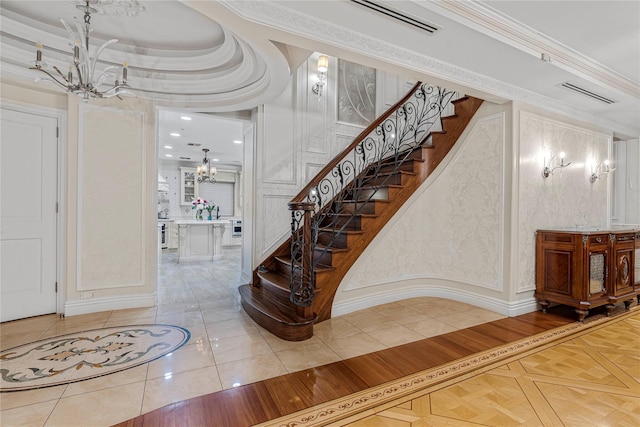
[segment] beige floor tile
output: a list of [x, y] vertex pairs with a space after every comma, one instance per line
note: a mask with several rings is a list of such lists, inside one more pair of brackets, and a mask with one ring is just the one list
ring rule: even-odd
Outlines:
[[142, 413], [146, 413], [174, 402], [176, 402], [214, 392], [222, 390], [222, 386], [215, 366], [208, 367], [165, 376], [160, 378], [152, 379], [147, 381], [142, 408]]
[[317, 336], [314, 326], [314, 335], [309, 339], [302, 341], [287, 341], [280, 338], [261, 328], [260, 333], [271, 348], [275, 352], [291, 349], [295, 349], [303, 347], [307, 345], [319, 344], [323, 341]]
[[349, 336], [358, 334], [362, 332], [361, 330], [348, 322], [344, 319], [339, 317], [327, 320], [318, 324], [314, 325], [314, 336], [324, 340]]
[[385, 349], [385, 345], [384, 345], [367, 334], [363, 333], [361, 334], [339, 338], [326, 341], [327, 345], [342, 358], [345, 359], [373, 352]]
[[122, 326], [145, 325], [146, 324], [155, 324], [155, 315], [151, 315], [153, 316], [134, 318], [136, 319], [122, 319], [108, 320], [104, 325], [105, 328], [111, 327]]
[[190, 337], [187, 345], [199, 342], [207, 341], [208, 343], [209, 338], [208, 333], [206, 328], [203, 324], [202, 326], [192, 326], [184, 328], [189, 331]]
[[188, 312], [195, 311], [200, 312], [200, 305], [196, 302], [194, 303], [167, 304], [158, 305], [156, 314], [159, 316], [170, 314]]
[[158, 310], [154, 307], [149, 308], [131, 309], [123, 310], [119, 310], [113, 311], [110, 317], [108, 318], [107, 323], [120, 322], [130, 322], [127, 324], [140, 324], [155, 323], [156, 311]]
[[423, 321], [417, 322], [404, 325], [404, 327], [413, 331], [421, 335], [426, 338], [444, 334], [457, 330], [458, 328], [448, 324], [446, 324], [435, 319], [430, 319]]
[[298, 348], [285, 350], [277, 352], [276, 355], [280, 360], [289, 373], [294, 372], [331, 363], [341, 360], [341, 357], [326, 344], [322, 342], [320, 343], [304, 346]]
[[7, 410], [2, 410], [0, 413], [0, 424], [4, 427], [23, 427], [43, 426], [52, 412], [58, 401], [55, 400], [45, 402], [16, 408]]
[[184, 327], [188, 328], [194, 326], [203, 326], [204, 324], [202, 313], [198, 311], [189, 311], [191, 312], [176, 313], [161, 315], [156, 316], [156, 323], [161, 324], [167, 324]]
[[140, 414], [145, 385], [144, 381], [138, 383], [130, 384], [64, 398], [59, 401], [46, 423], [45, 426], [63, 426], [67, 427], [78, 426], [107, 426], [127, 420]]
[[392, 347], [424, 339], [422, 335], [403, 326], [394, 326], [394, 327], [372, 331], [367, 333], [372, 337], [383, 344], [387, 347]]
[[263, 337], [258, 333], [239, 336], [211, 340], [211, 344], [216, 364], [220, 364], [235, 361], [254, 356], [273, 353], [271, 348]]
[[208, 342], [196, 343], [186, 345], [156, 360], [149, 363], [147, 378], [152, 379], [166, 376], [172, 374], [214, 366], [215, 364], [211, 347]]
[[223, 388], [228, 389], [233, 387], [251, 383], [285, 374], [288, 372], [274, 353], [261, 355], [240, 360], [222, 363], [217, 366]]
[[54, 324], [59, 320], [59, 316], [55, 314], [48, 315], [40, 316], [14, 321], [0, 323], [0, 338], [6, 334], [45, 332]]
[[[5, 393], [0, 394], [0, 408], [2, 411], [23, 406], [26, 406], [53, 400], [57, 401], [63, 394], [68, 386], [69, 385], [62, 385], [58, 386], [38, 389]], [[0, 425], [4, 425], [2, 423], [0, 417]]]
[[249, 319], [243, 318], [233, 319], [204, 324], [210, 340], [216, 339], [227, 338], [242, 335], [252, 334], [258, 332], [258, 329], [256, 323]]
[[31, 333], [25, 332], [18, 332], [11, 334], [8, 333], [3, 335], [0, 339], [0, 349], [5, 350], [25, 344], [31, 343], [36, 341], [40, 339], [45, 332], [40, 331]]
[[459, 329], [474, 326], [503, 318], [506, 316], [484, 309], [477, 308], [440, 317], [438, 319], [444, 323], [449, 324]]
[[72, 383], [68, 385], [62, 397], [67, 397], [101, 390], [133, 383], [144, 382], [147, 378], [148, 363], [143, 365], [115, 373], [87, 380]]
[[375, 328], [375, 325], [384, 324], [388, 324], [389, 322], [393, 322], [393, 319], [373, 311], [366, 311], [368, 312], [359, 313], [356, 315], [347, 315], [341, 317], [360, 330], [365, 329]]
[[249, 318], [240, 306], [237, 307], [232, 307], [213, 309], [203, 309], [202, 313], [205, 323], [209, 323], [228, 320]]
[[41, 339], [48, 338], [70, 334], [78, 333], [103, 328], [105, 322], [83, 324], [79, 323], [67, 324], [69, 323], [59, 322], [53, 326], [44, 334], [39, 338]]

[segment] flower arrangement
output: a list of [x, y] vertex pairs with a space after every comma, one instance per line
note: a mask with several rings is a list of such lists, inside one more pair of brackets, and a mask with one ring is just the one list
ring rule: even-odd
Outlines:
[[203, 210], [208, 210], [208, 220], [211, 220], [212, 218], [211, 212], [216, 208], [216, 205], [207, 201], [207, 200], [202, 198], [198, 198], [198, 199], [192, 202], [192, 210], [196, 210], [196, 219], [200, 220], [204, 219], [202, 217]]

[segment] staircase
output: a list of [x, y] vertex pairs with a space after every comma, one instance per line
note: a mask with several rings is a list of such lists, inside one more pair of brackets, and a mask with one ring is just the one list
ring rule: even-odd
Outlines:
[[[483, 101], [466, 95], [458, 98], [456, 93], [418, 82], [411, 92], [368, 127], [339, 155], [322, 170], [289, 204], [292, 217], [292, 237], [266, 259], [254, 273], [253, 284], [239, 286], [242, 306], [253, 320], [280, 338], [292, 341], [306, 340], [313, 335], [313, 324], [330, 318], [334, 295], [345, 274], [380, 230], [441, 162], [456, 142]], [[442, 116], [450, 103], [454, 106], [455, 114]]]

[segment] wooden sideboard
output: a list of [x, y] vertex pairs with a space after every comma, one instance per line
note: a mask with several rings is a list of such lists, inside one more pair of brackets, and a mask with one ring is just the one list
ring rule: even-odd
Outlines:
[[536, 234], [536, 290], [535, 297], [539, 300], [544, 313], [551, 302], [573, 306], [581, 322], [585, 319], [589, 309], [605, 305], [609, 316], [617, 302], [624, 302], [626, 310], [636, 297], [640, 305], [640, 227], [622, 227], [609, 229], [538, 230]]

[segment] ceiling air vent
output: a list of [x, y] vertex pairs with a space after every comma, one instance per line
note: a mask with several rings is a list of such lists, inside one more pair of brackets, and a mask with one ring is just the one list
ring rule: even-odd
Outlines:
[[202, 145], [199, 143], [187, 143], [187, 146], [198, 147]]
[[578, 86], [569, 82], [565, 82], [558, 85], [560, 86], [578, 93], [591, 98], [607, 104], [612, 104], [616, 102], [616, 101], [610, 99]]
[[180, 156], [179, 159], [184, 160], [191, 160], [191, 159], [190, 157], [186, 157]]
[[400, 12], [381, 5], [375, 2], [367, 0], [351, 0], [352, 2], [368, 8], [377, 12], [398, 20], [423, 30], [431, 34], [435, 33], [440, 29], [433, 24], [427, 23], [416, 19]]

